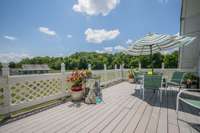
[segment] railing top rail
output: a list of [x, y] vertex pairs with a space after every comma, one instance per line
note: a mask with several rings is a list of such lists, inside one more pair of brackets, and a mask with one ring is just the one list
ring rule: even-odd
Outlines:
[[47, 73], [43, 74], [31, 74], [27, 75], [29, 74], [19, 75], [12, 75], [9, 77], [13, 78], [12, 77], [14, 78], [21, 77], [34, 77], [47, 76], [53, 76], [60, 75], [63, 73]]

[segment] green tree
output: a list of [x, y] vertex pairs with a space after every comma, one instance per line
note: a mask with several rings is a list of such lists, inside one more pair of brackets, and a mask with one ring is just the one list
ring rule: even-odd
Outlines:
[[[122, 53], [118, 53], [110, 54], [106, 53], [86, 52], [78, 52], [68, 56], [64, 57], [50, 57], [48, 56], [42, 57], [26, 58], [17, 63], [14, 62], [10, 62], [10, 67], [15, 68], [19, 68], [24, 64], [48, 64], [51, 69], [58, 70], [60, 69], [60, 65], [64, 62], [66, 66], [66, 69], [70, 70], [77, 69], [85, 69], [88, 67], [88, 63], [92, 65], [92, 69], [102, 69], [104, 68], [104, 64], [106, 64], [108, 69], [113, 69], [116, 63], [119, 67], [120, 64], [124, 64], [125, 68], [129, 68], [133, 67], [134, 68], [138, 67], [138, 62], [141, 61], [142, 67], [143, 68], [149, 68], [151, 67], [151, 63], [149, 57], [149, 55], [145, 56], [133, 56]], [[176, 68], [178, 64], [178, 52], [173, 52], [172, 54], [162, 55], [159, 53], [153, 54], [153, 62], [154, 68], [161, 68], [162, 61], [163, 63], [164, 61], [166, 68]]]
[[14, 62], [10, 62], [9, 65], [10, 68], [16, 68], [16, 63]]
[[176, 51], [171, 54], [164, 55], [164, 63], [166, 68], [177, 68], [178, 66], [178, 51]]

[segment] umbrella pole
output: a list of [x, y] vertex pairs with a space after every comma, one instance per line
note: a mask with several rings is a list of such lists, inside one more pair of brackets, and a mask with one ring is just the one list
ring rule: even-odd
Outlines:
[[150, 45], [150, 58], [151, 64], [152, 74], [153, 72], [153, 68], [152, 55], [152, 45]]

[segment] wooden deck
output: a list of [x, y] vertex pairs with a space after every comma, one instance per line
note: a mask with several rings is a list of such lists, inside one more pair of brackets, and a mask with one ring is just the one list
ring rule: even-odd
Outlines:
[[97, 105], [88, 105], [83, 103], [77, 104], [70, 102], [60, 105], [44, 111], [19, 120], [5, 125], [0, 127], [0, 133], [67, 133], [73, 133], [78, 132], [85, 133], [89, 132], [92, 133], [96, 133], [100, 132], [104, 133], [108, 133], [112, 132], [117, 133], [133, 133], [131, 132], [142, 133], [144, 132], [151, 133], [199, 133], [193, 127], [198, 124], [200, 124], [200, 117], [196, 112], [196, 115], [190, 112], [195, 112], [196, 110], [190, 108], [182, 103], [181, 106], [182, 111], [179, 114], [179, 118], [177, 121], [177, 116], [175, 110], [175, 101], [176, 91], [168, 91], [167, 94], [163, 93], [163, 101], [161, 104], [159, 101], [159, 96], [155, 93], [151, 92], [147, 92], [144, 102], [140, 97], [135, 85], [124, 82], [103, 90], [104, 101], [105, 102]]

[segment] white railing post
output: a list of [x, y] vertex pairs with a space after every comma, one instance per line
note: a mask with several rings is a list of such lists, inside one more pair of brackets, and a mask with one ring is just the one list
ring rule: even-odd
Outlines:
[[124, 79], [125, 74], [124, 76], [125, 73], [124, 68], [124, 64], [122, 64], [122, 77], [123, 81]]
[[65, 64], [63, 63], [61, 63], [61, 72], [62, 74], [65, 73]]
[[161, 72], [164, 74], [165, 65], [163, 61], [162, 64]]
[[5, 79], [6, 78], [10, 75], [10, 71], [9, 67], [7, 63], [3, 63], [2, 66], [3, 64], [2, 71], [2, 75]]
[[10, 71], [9, 67], [7, 63], [4, 63], [3, 65], [2, 72], [2, 76], [4, 80], [4, 84], [5, 83], [3, 87], [4, 88], [3, 93], [3, 105], [5, 110], [4, 110], [6, 117], [10, 117], [10, 113], [11, 97], [11, 92], [9, 86], [9, 81]]
[[115, 79], [118, 79], [118, 75], [117, 64], [115, 64]]
[[104, 71], [108, 70], [107, 69], [107, 67], [105, 63], [104, 65]]
[[61, 70], [62, 80], [62, 84], [61, 86], [62, 88], [61, 87], [63, 94], [66, 94], [65, 81], [66, 81], [65, 70], [65, 64], [63, 63], [61, 63]]
[[88, 70], [91, 71], [92, 69], [91, 68], [91, 64], [88, 64]]
[[121, 80], [123, 80], [123, 65], [120, 64], [120, 72], [121, 76], [120, 74]]
[[104, 66], [104, 76], [106, 83], [108, 79], [107, 74], [107, 67], [105, 63]]
[[162, 70], [164, 70], [165, 69], [165, 65], [163, 61], [162, 63]]
[[139, 71], [141, 71], [141, 62], [138, 63]]
[[115, 64], [115, 70], [117, 70], [117, 64]]

